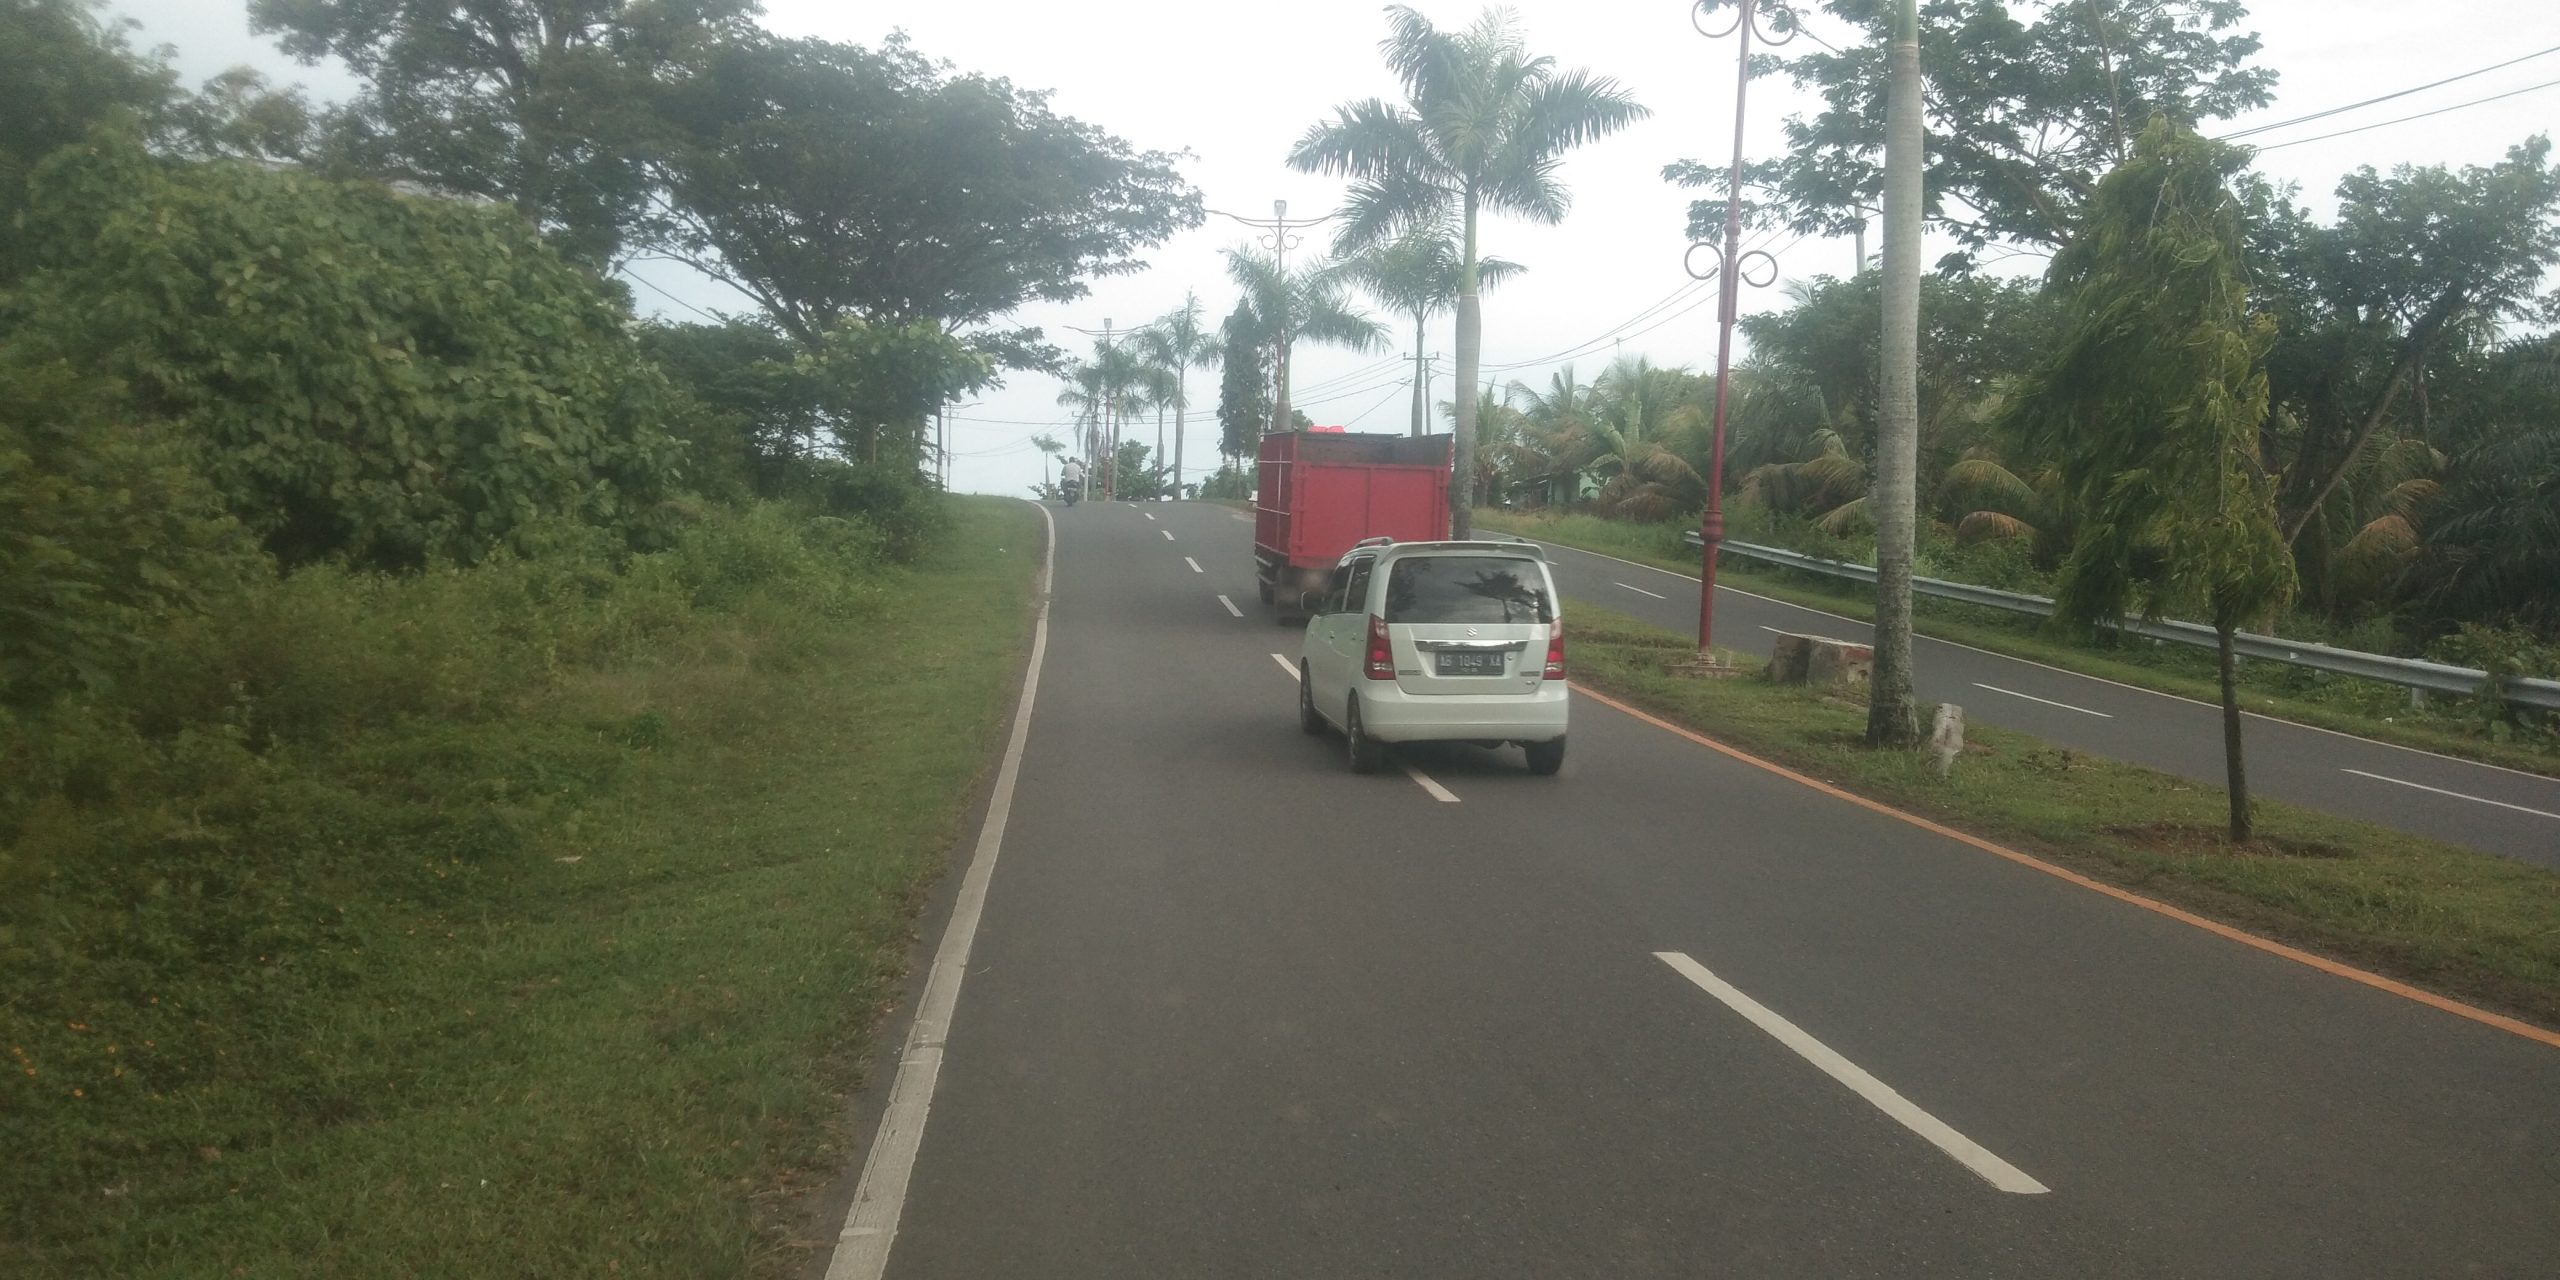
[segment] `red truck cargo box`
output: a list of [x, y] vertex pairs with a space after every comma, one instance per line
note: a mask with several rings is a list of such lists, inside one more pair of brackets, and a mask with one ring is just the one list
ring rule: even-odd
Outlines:
[[1312, 572], [1320, 583], [1321, 573], [1363, 538], [1386, 536], [1405, 541], [1437, 540], [1447, 537], [1450, 438], [1300, 431], [1265, 435], [1259, 449], [1256, 506], [1256, 553], [1266, 600], [1277, 586], [1285, 603]]

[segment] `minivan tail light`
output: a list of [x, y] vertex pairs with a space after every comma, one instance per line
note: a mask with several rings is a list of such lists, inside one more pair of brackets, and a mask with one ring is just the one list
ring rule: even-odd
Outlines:
[[1395, 675], [1391, 642], [1387, 626], [1380, 615], [1372, 614], [1368, 616], [1367, 645], [1363, 672], [1366, 678], [1373, 680], [1393, 680]]
[[1566, 661], [1562, 621], [1558, 618], [1550, 622], [1550, 638], [1542, 677], [1547, 680], [1566, 680]]

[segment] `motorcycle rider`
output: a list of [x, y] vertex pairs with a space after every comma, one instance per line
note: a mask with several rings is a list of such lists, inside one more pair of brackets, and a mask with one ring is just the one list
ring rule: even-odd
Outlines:
[[1060, 488], [1070, 505], [1081, 495], [1085, 477], [1085, 468], [1079, 459], [1068, 457], [1061, 466]]

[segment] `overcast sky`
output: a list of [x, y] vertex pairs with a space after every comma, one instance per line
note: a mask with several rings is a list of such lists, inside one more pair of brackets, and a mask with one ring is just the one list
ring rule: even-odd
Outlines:
[[[868, 44], [902, 28], [922, 53], [1052, 93], [1055, 110], [1099, 124], [1145, 148], [1193, 153], [1184, 170], [1212, 209], [1268, 218], [1273, 199], [1287, 199], [1293, 219], [1330, 212], [1340, 184], [1286, 169], [1287, 147], [1340, 102], [1395, 93], [1377, 55], [1384, 14], [1371, 0], [1302, 0], [1289, 6], [1201, 4], [1198, 0], [1110, 0], [1078, 6], [1015, 0], [855, 5], [769, 0], [765, 23], [777, 32]], [[1531, 50], [1617, 79], [1654, 113], [1647, 122], [1570, 154], [1563, 170], [1575, 207], [1557, 228], [1495, 219], [1484, 228], [1484, 249], [1528, 265], [1528, 273], [1485, 298], [1485, 363], [1495, 376], [1543, 385], [1565, 351], [1585, 381], [1621, 351], [1670, 365], [1713, 366], [1715, 334], [1708, 292], [1625, 326], [1682, 288], [1687, 193], [1660, 180], [1663, 163], [1687, 157], [1726, 163], [1732, 135], [1734, 43], [1697, 36], [1677, 0], [1516, 0]], [[2560, 4], [2552, 0], [2448, 0], [2420, 7], [2374, 0], [2259, 0], [2246, 23], [2264, 42], [2257, 61], [2280, 72], [2273, 107], [2224, 128], [2296, 117], [2560, 45]], [[2560, 121], [2560, 86], [2424, 119], [2263, 152], [2260, 171], [2300, 185], [2315, 212], [2326, 215], [2336, 178], [2359, 165], [2493, 163], [2511, 145]], [[1098, 283], [1090, 298], [1020, 313], [1066, 346], [1085, 341], [1062, 327], [1143, 324], [1196, 291], [1215, 321], [1234, 305], [1219, 253], [1252, 233], [1217, 217], [1148, 254], [1149, 271]], [[954, 414], [954, 489], [1018, 494], [1043, 471], [1029, 435], [1064, 429], [1055, 379], [1019, 374]], [[297, 65], [247, 30], [245, 0], [114, 0], [113, 9], [142, 22], [141, 42], [173, 44], [191, 81], [243, 62], [329, 98], [352, 90], [342, 70]], [[1366, 356], [1301, 346], [1292, 371], [1297, 403], [1318, 423], [1401, 432], [1408, 422], [1411, 330], [1393, 326], [1393, 349]], [[2558, 53], [2394, 101], [2252, 139], [2269, 147], [2560, 80]], [[1784, 279], [1850, 270], [1849, 243], [1776, 239], [1782, 287], [1745, 291], [1745, 312], [1780, 306]], [[1779, 148], [1781, 120], [1811, 103], [1782, 76], [1754, 80], [1746, 137], [1754, 159]], [[1193, 374], [1192, 479], [1214, 460], [1215, 371]], [[714, 283], [661, 272], [648, 279], [695, 308], [746, 313], [750, 304]], [[1482, 5], [1425, 0], [1414, 5], [1444, 28], [1472, 22]], [[1440, 359], [1434, 399], [1449, 398], [1450, 323], [1442, 318], [1425, 346]], [[639, 304], [694, 319], [675, 303], [643, 287]], [[1816, 14], [1813, 31], [1840, 45], [1851, 33]], [[1323, 247], [1319, 229], [1301, 251]]]

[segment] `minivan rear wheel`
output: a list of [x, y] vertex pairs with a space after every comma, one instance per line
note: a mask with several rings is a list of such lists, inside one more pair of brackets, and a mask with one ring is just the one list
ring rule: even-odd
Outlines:
[[1375, 774], [1384, 764], [1385, 745], [1365, 735], [1359, 708], [1358, 696], [1355, 692], [1348, 700], [1345, 727], [1349, 767], [1357, 774]]
[[1565, 756], [1566, 740], [1562, 737], [1546, 742], [1534, 742], [1526, 744], [1527, 761], [1531, 772], [1538, 776], [1552, 776], [1560, 770]]

